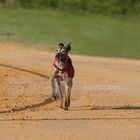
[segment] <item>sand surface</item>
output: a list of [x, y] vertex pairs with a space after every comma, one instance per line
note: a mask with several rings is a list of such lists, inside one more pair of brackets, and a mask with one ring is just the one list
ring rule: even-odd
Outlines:
[[140, 60], [133, 60], [109, 58], [91, 57], [76, 55], [71, 55], [76, 72], [73, 89], [72, 91], [71, 104], [69, 111], [65, 111], [59, 108], [60, 104], [60, 100], [54, 101], [50, 98], [49, 76], [51, 71], [51, 63], [55, 54], [44, 51], [45, 52], [25, 47], [20, 44], [1, 44], [0, 47], [0, 140], [95, 140], [140, 140]]

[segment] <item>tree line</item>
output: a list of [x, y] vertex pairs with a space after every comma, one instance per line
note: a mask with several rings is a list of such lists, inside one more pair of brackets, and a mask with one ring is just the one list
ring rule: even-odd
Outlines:
[[140, 0], [0, 0], [0, 3], [5, 4], [11, 6], [19, 6], [29, 8], [54, 8], [71, 11], [85, 11], [93, 13], [110, 14], [118, 14], [127, 15], [133, 13], [140, 13]]

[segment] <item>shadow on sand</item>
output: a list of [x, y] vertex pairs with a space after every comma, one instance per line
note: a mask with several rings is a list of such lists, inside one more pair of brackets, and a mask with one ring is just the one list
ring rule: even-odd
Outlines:
[[47, 98], [49, 99], [46, 99], [43, 101], [42, 102], [30, 105], [28, 105], [20, 107], [16, 107], [8, 110], [0, 111], [0, 113], [10, 113], [22, 111], [29, 109], [34, 109], [41, 106], [44, 106], [53, 102], [55, 101], [51, 98]]
[[39, 76], [43, 78], [49, 79], [49, 76], [45, 75], [40, 73], [34, 72], [33, 71], [21, 68], [20, 68], [13, 66], [5, 64], [0, 64], [1, 67], [4, 67], [14, 69], [16, 70], [25, 72], [33, 74]]
[[139, 106], [126, 105], [122, 106], [97, 106], [91, 107], [90, 111], [91, 110], [140, 110], [140, 106]]
[[78, 111], [83, 110], [88, 111], [89, 110], [93, 111], [100, 110], [104, 111], [105, 110], [140, 110], [140, 106], [126, 105], [122, 105], [124, 106], [79, 106], [71, 107], [70, 111]]

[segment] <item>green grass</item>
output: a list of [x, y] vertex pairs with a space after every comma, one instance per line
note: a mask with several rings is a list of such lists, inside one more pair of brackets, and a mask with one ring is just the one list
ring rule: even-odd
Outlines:
[[47, 9], [49, 10], [34, 9], [8, 8], [0, 7], [0, 43], [18, 42], [27, 43], [31, 43], [32, 45], [37, 44], [43, 48], [55, 49], [58, 43], [61, 42], [67, 43], [72, 42], [72, 53], [88, 55], [96, 56], [119, 57], [131, 58], [135, 58], [140, 59], [140, 17], [110, 17], [98, 15], [90, 15], [86, 14], [82, 15], [78, 14], [72, 14], [56, 10]]

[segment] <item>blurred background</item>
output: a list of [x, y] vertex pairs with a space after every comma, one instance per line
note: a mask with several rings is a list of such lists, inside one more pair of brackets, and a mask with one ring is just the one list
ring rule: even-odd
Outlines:
[[29, 44], [28, 47], [37, 47], [46, 50], [52, 51], [56, 48], [58, 43], [61, 42], [67, 43], [72, 42], [72, 53], [77, 54], [96, 56], [115, 57], [120, 57], [138, 59], [140, 58], [140, 0], [0, 0], [0, 43], [20, 43]]

